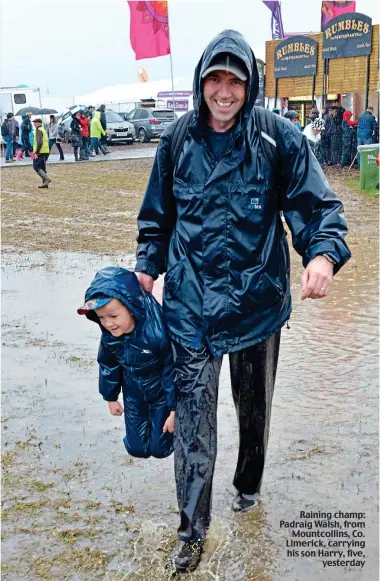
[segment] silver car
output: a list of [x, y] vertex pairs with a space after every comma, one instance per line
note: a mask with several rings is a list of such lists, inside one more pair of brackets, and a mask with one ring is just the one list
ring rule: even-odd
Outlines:
[[135, 139], [135, 129], [132, 123], [125, 120], [122, 116], [115, 112], [111, 110], [105, 110], [106, 119], [107, 127], [106, 126], [107, 142], [109, 144], [122, 142], [126, 142], [132, 144]]
[[167, 127], [170, 126], [177, 117], [171, 109], [145, 108], [137, 108], [128, 113], [128, 120], [134, 125], [136, 133], [136, 138], [142, 143], [147, 142], [154, 138], [159, 138]]

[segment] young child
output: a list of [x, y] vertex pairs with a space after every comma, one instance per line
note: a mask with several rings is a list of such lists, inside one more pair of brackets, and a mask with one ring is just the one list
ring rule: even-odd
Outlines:
[[[160, 458], [169, 456], [173, 450], [174, 419], [176, 403], [175, 398], [173, 362], [170, 342], [163, 323], [161, 306], [151, 294], [143, 290], [134, 273], [119, 267], [107, 267], [98, 272], [85, 294], [85, 304], [77, 310], [78, 314], [85, 314], [87, 318], [99, 324], [102, 333], [98, 355], [99, 371], [99, 391], [108, 404], [111, 414], [119, 416], [124, 413], [126, 429], [124, 443], [129, 455], [146, 458], [152, 456]], [[123, 396], [123, 406], [119, 403], [118, 399], [121, 389]]]

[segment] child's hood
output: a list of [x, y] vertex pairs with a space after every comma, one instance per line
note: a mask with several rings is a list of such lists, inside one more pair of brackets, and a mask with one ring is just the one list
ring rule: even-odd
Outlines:
[[[145, 309], [144, 292], [138, 281], [135, 273], [120, 267], [106, 267], [98, 272], [85, 294], [85, 303], [91, 300], [109, 298], [115, 298], [121, 301], [124, 305], [134, 316], [137, 324], [141, 322], [145, 317]], [[85, 314], [88, 319], [100, 324], [98, 316], [94, 310], [90, 310]]]

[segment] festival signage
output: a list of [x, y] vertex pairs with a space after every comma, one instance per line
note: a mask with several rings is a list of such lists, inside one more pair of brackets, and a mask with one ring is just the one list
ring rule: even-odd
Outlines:
[[274, 74], [275, 78], [292, 77], [315, 75], [317, 70], [317, 41], [305, 35], [296, 35], [282, 41], [275, 47], [274, 60]]
[[263, 107], [265, 107], [265, 79], [264, 70], [265, 64], [262, 60], [258, 59], [256, 59], [257, 67], [258, 67], [259, 81], [259, 89], [257, 97], [255, 103], [255, 105]]
[[[192, 91], [188, 90], [186, 91], [174, 91], [174, 97], [188, 97], [192, 95]], [[157, 94], [158, 99], [162, 98], [173, 97], [173, 91], [162, 91]]]
[[352, 57], [355, 56], [363, 56], [371, 54], [372, 22], [371, 18], [363, 14], [355, 12], [343, 14], [329, 21], [323, 31], [323, 55], [324, 59]]
[[[175, 110], [178, 111], [187, 111], [189, 103], [188, 100], [175, 100]], [[173, 100], [168, 100], [167, 103], [167, 108], [169, 109], [173, 109]]]

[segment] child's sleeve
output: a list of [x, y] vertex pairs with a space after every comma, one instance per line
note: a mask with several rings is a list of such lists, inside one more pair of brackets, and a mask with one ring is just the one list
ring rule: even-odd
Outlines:
[[174, 411], [176, 407], [175, 381], [174, 380], [175, 376], [173, 356], [170, 341], [166, 333], [165, 328], [163, 331], [163, 338], [161, 350], [163, 359], [162, 384], [164, 389], [166, 401], [168, 407], [170, 411]]
[[110, 402], [117, 401], [122, 385], [122, 380], [123, 370], [121, 365], [120, 365], [115, 357], [103, 343], [101, 339], [97, 359], [99, 366], [99, 391], [103, 398], [105, 400]]

